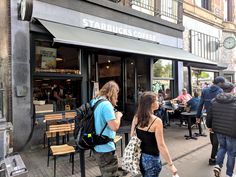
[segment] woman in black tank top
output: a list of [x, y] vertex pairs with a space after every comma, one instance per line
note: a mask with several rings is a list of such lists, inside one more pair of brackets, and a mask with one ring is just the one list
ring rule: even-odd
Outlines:
[[159, 105], [158, 100], [158, 95], [153, 92], [144, 92], [140, 97], [139, 102], [138, 109], [132, 123], [131, 132], [131, 137], [136, 133], [138, 137], [141, 141], [141, 149], [142, 151], [140, 161], [141, 170], [143, 177], [158, 177], [162, 167], [160, 157], [160, 153], [168, 164], [172, 173], [175, 175], [178, 172], [172, 161], [167, 147], [164, 141], [163, 132], [163, 127], [161, 119], [154, 115], [154, 110], [158, 109]]

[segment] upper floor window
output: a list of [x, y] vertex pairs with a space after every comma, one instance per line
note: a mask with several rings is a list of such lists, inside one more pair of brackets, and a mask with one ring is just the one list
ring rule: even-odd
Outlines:
[[209, 35], [192, 30], [190, 32], [190, 43], [191, 53], [192, 53], [203, 58], [204, 58], [208, 59], [212, 61], [218, 61], [219, 59], [219, 49], [218, 51], [219, 43], [219, 39], [213, 36], [209, 36]]
[[181, 3], [182, 6], [183, 1], [181, 0], [129, 0], [132, 8], [141, 12], [154, 16], [158, 16], [163, 19], [169, 21], [173, 23], [178, 23], [182, 21], [182, 17], [178, 14], [178, 11]]
[[147, 14], [154, 16], [155, 12], [154, 4], [154, 0], [131, 0], [131, 7], [134, 9]]
[[233, 8], [232, 4], [232, 0], [224, 0], [224, 21], [232, 21], [232, 6]]
[[201, 7], [205, 9], [210, 10], [210, 0], [197, 0], [195, 1], [197, 5], [197, 6]]
[[161, 18], [168, 21], [176, 23], [178, 18], [178, 5], [179, 1], [175, 0], [162, 0], [161, 3]]

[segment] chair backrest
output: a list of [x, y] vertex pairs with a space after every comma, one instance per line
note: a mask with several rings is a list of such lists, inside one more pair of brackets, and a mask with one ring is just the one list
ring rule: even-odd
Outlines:
[[60, 113], [56, 113], [58, 114], [48, 114], [44, 115], [44, 120], [46, 121], [50, 121], [59, 120], [63, 118], [62, 114]]
[[48, 131], [51, 133], [56, 133], [65, 132], [69, 132], [74, 130], [75, 124], [73, 123], [68, 123], [64, 124], [61, 124], [49, 125], [49, 127]]
[[65, 112], [65, 119], [74, 119], [77, 114], [75, 113], [77, 112], [72, 111], [74, 112]]

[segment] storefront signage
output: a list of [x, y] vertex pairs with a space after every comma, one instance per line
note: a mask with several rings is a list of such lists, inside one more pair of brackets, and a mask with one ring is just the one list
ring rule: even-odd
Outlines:
[[158, 42], [157, 39], [157, 37], [155, 35], [145, 32], [142, 30], [135, 29], [128, 27], [123, 26], [118, 24], [119, 23], [114, 24], [110, 24], [105, 22], [96, 21], [91, 19], [85, 18], [82, 19], [82, 24], [84, 28], [89, 28], [87, 27], [98, 29], [103, 31], [107, 31], [112, 33], [124, 35], [133, 37], [148, 40]]

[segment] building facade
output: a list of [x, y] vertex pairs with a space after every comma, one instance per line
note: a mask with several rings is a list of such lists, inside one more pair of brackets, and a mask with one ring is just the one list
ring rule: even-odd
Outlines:
[[[200, 56], [204, 58], [218, 63], [218, 68], [202, 68], [197, 66], [192, 68], [191, 70], [193, 78], [191, 79], [192, 85], [192, 89], [203, 86], [209, 84], [216, 75], [222, 75], [231, 82], [235, 83], [235, 54], [236, 50], [235, 45], [235, 21], [234, 23], [235, 15], [235, 1], [228, 0], [212, 1], [204, 0], [206, 1], [194, 0], [185, 0], [183, 7], [183, 22], [185, 29], [183, 36], [184, 48], [194, 54]], [[231, 40], [231, 46], [226, 45], [228, 40]]]
[[4, 14], [6, 24], [2, 25], [4, 30], [4, 51], [0, 57], [6, 59], [1, 61], [1, 66], [4, 71], [1, 75], [5, 95], [4, 114], [7, 120], [13, 122], [14, 132], [13, 138], [15, 151], [24, 146], [32, 130], [32, 123], [35, 124], [35, 116], [38, 123], [35, 127], [33, 137], [30, 142], [34, 144], [42, 143], [44, 126], [43, 117], [45, 113], [62, 112], [72, 110], [93, 97], [97, 89], [109, 80], [115, 80], [120, 86], [118, 109], [124, 112], [124, 119], [132, 120], [135, 110], [139, 93], [146, 90], [152, 90], [156, 91], [170, 89], [173, 98], [183, 87], [184, 74], [183, 67], [203, 63], [209, 67], [216, 65], [214, 61], [206, 60], [183, 50], [183, 2], [179, 0], [165, 0], [161, 1], [147, 0], [123, 0], [119, 1], [103, 0], [69, 0], [65, 1], [43, 0], [35, 0], [17, 1], [11, 0], [10, 2], [4, 1], [6, 10]]

